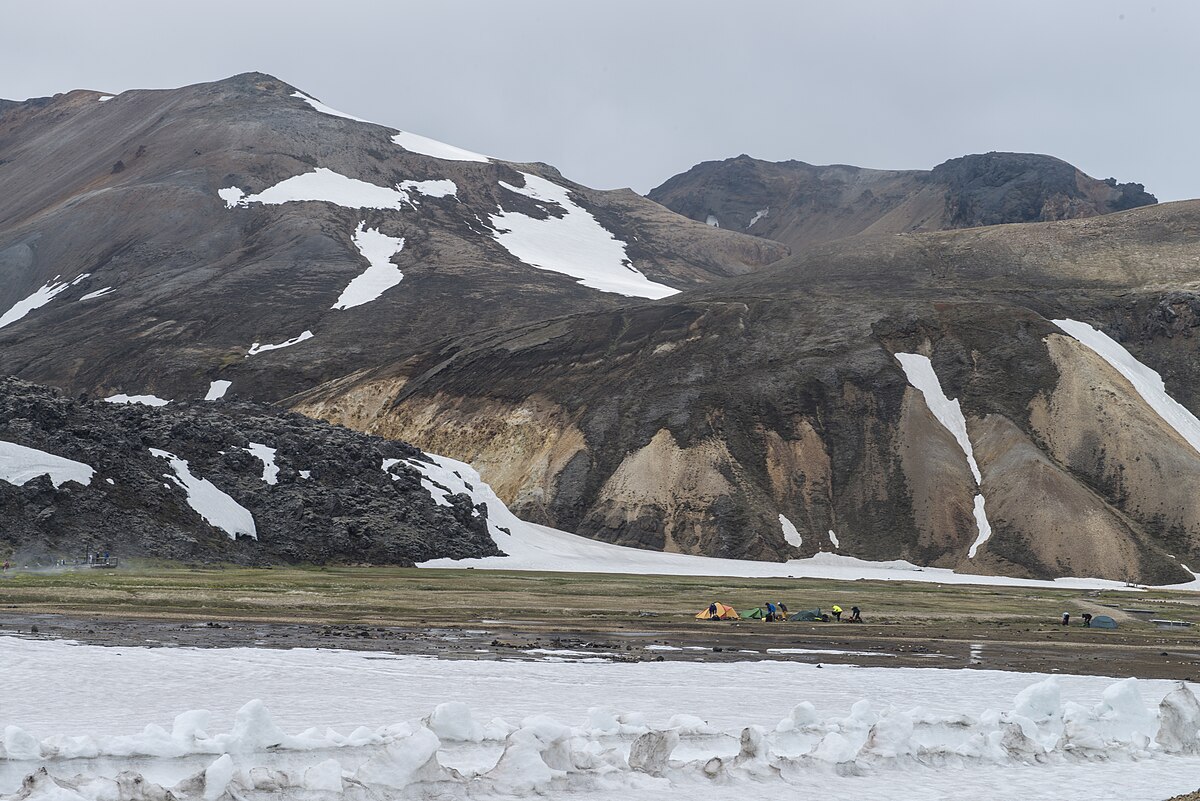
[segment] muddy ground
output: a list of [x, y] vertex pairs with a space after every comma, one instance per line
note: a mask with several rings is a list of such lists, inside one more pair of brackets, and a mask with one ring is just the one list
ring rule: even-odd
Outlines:
[[473, 660], [602, 658], [620, 662], [655, 661], [726, 662], [769, 659], [808, 663], [852, 664], [880, 667], [961, 668], [1140, 677], [1200, 681], [1200, 645], [1190, 639], [1168, 636], [1152, 638], [1063, 626], [989, 626], [949, 622], [933, 631], [928, 623], [911, 629], [893, 624], [719, 622], [659, 623], [648, 617], [644, 624], [610, 623], [564, 627], [561, 621], [482, 619], [462, 626], [387, 626], [264, 622], [225, 619], [210, 621], [76, 616], [20, 612], [0, 615], [0, 633], [30, 637], [63, 639], [104, 646], [320, 648], [355, 650]]

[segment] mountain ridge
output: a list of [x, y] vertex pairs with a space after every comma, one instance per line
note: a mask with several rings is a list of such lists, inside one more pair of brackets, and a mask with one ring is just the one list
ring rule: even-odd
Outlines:
[[993, 152], [953, 158], [929, 170], [879, 170], [846, 165], [813, 165], [800, 161], [766, 162], [744, 155], [721, 161], [705, 162], [671, 178], [646, 196], [692, 219], [780, 241], [793, 250], [859, 234], [896, 233], [950, 229], [1019, 222], [1039, 222], [1109, 213], [1158, 202], [1141, 184], [1094, 180], [1060, 158], [1035, 154]]

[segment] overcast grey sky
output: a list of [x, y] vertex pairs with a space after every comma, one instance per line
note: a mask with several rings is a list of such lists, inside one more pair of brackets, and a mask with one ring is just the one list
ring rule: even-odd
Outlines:
[[1032, 151], [1061, 156], [1095, 177], [1141, 182], [1162, 200], [1200, 197], [1196, 134], [1200, 124], [1200, 4], [1191, 0], [995, 0], [867, 0], [711, 2], [707, 0], [503, 0], [400, 2], [222, 0], [3, 3], [0, 97], [18, 100], [82, 87], [109, 91], [182, 85], [254, 70], [272, 73], [340, 110], [506, 159], [549, 162], [573, 179], [600, 188], [630, 186], [642, 193], [698, 162], [738, 155], [884, 168], [928, 168], [950, 157], [990, 150]]

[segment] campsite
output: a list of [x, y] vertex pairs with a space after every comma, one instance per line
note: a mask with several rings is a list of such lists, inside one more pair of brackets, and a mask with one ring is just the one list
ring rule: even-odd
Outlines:
[[[1200, 673], [1200, 632], [1189, 626], [1160, 627], [1159, 620], [1193, 621], [1200, 617], [1200, 600], [1194, 593], [1159, 590], [1099, 591], [896, 582], [556, 573], [378, 568], [177, 569], [146, 566], [109, 572], [20, 574], [0, 583], [0, 601], [7, 609], [5, 632], [75, 640], [107, 645], [329, 647], [469, 659], [523, 658], [542, 649], [611, 654], [607, 659], [723, 662], [761, 659], [931, 668], [958, 667], [1194, 680]], [[806, 610], [861, 606], [866, 624], [792, 620], [776, 623], [740, 618], [711, 622], [696, 619], [696, 613], [720, 597], [730, 610], [752, 610], [771, 598], [786, 602], [794, 618]], [[1119, 629], [1085, 628], [1077, 621], [1084, 612], [1114, 617]], [[1072, 611], [1072, 626], [1059, 625], [1063, 610]]]

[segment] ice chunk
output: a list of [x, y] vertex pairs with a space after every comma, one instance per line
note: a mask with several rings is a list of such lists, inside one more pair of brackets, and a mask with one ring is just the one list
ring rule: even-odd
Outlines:
[[203, 797], [204, 801], [217, 801], [227, 790], [234, 774], [234, 763], [229, 754], [224, 754], [206, 768], [204, 772], [204, 786]]
[[1031, 685], [1020, 691], [1014, 700], [1014, 712], [1035, 722], [1047, 721], [1059, 715], [1061, 711], [1061, 693], [1056, 677], [1052, 676], [1042, 681]]
[[52, 485], [57, 488], [69, 481], [89, 486], [95, 470], [88, 465], [36, 449], [5, 441], [0, 441], [0, 481], [19, 486], [23, 485], [41, 475], [49, 475]]
[[1200, 753], [1200, 703], [1184, 682], [1179, 682], [1175, 689], [1166, 695], [1160, 703], [1160, 724], [1155, 740], [1162, 749], [1170, 753]]
[[405, 788], [418, 781], [434, 781], [443, 776], [444, 772], [436, 756], [441, 744], [437, 736], [427, 728], [422, 727], [405, 737], [400, 738], [387, 745], [383, 753], [375, 756], [360, 766], [353, 777], [362, 783], [398, 789]]
[[3, 733], [3, 742], [4, 752], [9, 760], [36, 760], [42, 757], [40, 743], [30, 734], [23, 729], [13, 725], [7, 725]]
[[474, 720], [468, 706], [461, 702], [446, 702], [435, 707], [428, 720], [428, 727], [440, 740], [462, 742], [480, 742], [483, 738], [483, 728]]
[[303, 776], [303, 788], [310, 791], [339, 793], [343, 791], [343, 780], [341, 763], [331, 758], [306, 769]]
[[894, 711], [883, 716], [871, 727], [863, 751], [877, 757], [893, 759], [910, 755], [915, 752], [915, 745], [913, 741], [914, 723], [910, 716], [901, 712]]
[[671, 754], [680, 742], [680, 733], [672, 729], [662, 731], [650, 731], [640, 736], [632, 743], [628, 759], [629, 768], [634, 771], [654, 776], [661, 776], [668, 766]]

